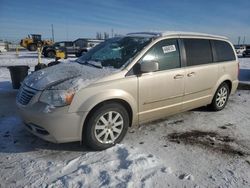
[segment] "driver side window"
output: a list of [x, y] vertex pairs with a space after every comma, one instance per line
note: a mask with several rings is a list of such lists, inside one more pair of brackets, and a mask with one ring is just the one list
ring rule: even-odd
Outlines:
[[159, 71], [172, 69], [181, 67], [180, 59], [179, 48], [178, 44], [177, 39], [167, 39], [160, 41], [157, 43], [147, 52], [146, 53], [140, 61], [140, 63], [146, 63], [150, 61], [154, 61], [159, 63]]

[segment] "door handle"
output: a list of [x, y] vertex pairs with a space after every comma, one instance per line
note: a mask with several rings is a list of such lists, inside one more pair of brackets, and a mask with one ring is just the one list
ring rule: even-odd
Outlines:
[[174, 79], [180, 79], [184, 77], [184, 75], [180, 74], [178, 74], [174, 76]]
[[190, 72], [192, 73], [188, 73], [187, 76], [190, 77], [195, 75], [195, 72]]

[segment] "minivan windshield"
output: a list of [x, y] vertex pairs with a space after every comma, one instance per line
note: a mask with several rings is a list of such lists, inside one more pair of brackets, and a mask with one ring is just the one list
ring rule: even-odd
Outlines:
[[132, 58], [148, 44], [149, 44], [152, 38], [150, 37], [139, 37], [126, 36], [124, 37], [117, 37], [109, 39], [93, 48], [87, 53], [76, 60], [78, 63], [90, 65], [101, 68], [101, 67], [105, 67], [110, 66], [118, 69], [122, 67], [128, 60]]

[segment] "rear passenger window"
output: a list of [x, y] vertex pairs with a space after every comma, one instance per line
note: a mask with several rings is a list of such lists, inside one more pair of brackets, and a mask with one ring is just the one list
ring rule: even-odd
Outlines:
[[231, 61], [236, 59], [235, 56], [234, 52], [231, 46], [228, 42], [215, 40], [212, 40], [215, 52], [215, 62], [227, 61]]
[[143, 63], [147, 63], [147, 61], [155, 61], [159, 63], [159, 70], [166, 70], [170, 69], [179, 68], [181, 67], [179, 49], [177, 39], [168, 39], [160, 41], [151, 48], [145, 55], [142, 59], [141, 62]]
[[206, 39], [183, 39], [184, 44], [186, 52], [187, 66], [191, 66], [204, 64], [211, 63], [213, 60], [212, 56], [212, 52], [211, 48], [210, 41]]

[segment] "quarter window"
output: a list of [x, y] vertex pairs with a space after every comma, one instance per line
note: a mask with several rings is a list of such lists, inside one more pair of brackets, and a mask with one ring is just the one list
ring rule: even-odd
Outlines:
[[149, 61], [155, 61], [159, 63], [159, 70], [165, 70], [177, 68], [181, 67], [180, 59], [179, 50], [177, 39], [165, 39], [167, 40], [163, 40], [154, 45], [144, 56], [141, 60], [141, 63], [146, 63]]
[[228, 42], [222, 41], [214, 40], [212, 41], [214, 46], [215, 52], [215, 62], [228, 61], [232, 61], [236, 59], [235, 56], [234, 52], [231, 46]]
[[204, 64], [211, 63], [213, 60], [212, 56], [212, 52], [211, 48], [210, 41], [205, 39], [183, 39], [184, 44], [186, 52], [186, 54], [187, 66], [191, 66]]

